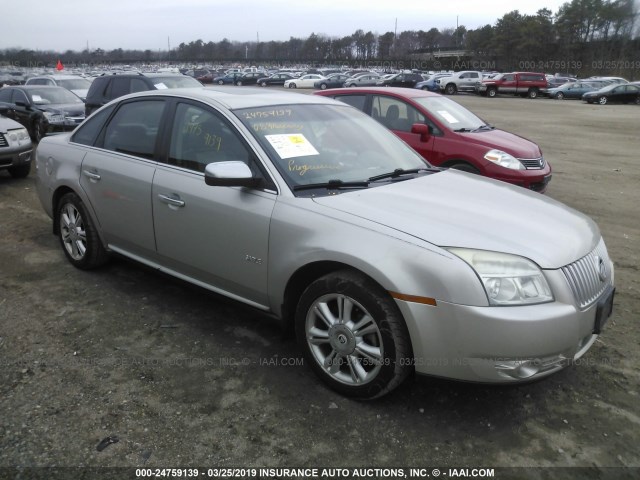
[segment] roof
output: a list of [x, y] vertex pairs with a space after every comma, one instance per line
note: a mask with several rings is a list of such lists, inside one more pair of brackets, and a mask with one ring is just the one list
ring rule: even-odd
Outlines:
[[329, 99], [293, 92], [269, 90], [258, 87], [212, 86], [205, 87], [181, 88], [153, 90], [131, 94], [121, 98], [130, 98], [142, 96], [152, 96], [185, 97], [206, 102], [218, 103], [231, 110], [235, 109], [270, 106], [297, 104], [343, 104]]
[[439, 94], [415, 88], [389, 87], [355, 87], [345, 88], [347, 87], [314, 92], [314, 96], [331, 96], [337, 94], [354, 94], [359, 92], [369, 94], [375, 93], [382, 94], [390, 94], [405, 98], [410, 98], [429, 97], [440, 96]]

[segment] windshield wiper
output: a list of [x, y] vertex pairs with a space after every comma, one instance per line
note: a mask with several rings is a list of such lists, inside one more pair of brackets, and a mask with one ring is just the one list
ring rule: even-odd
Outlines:
[[485, 124], [472, 129], [470, 128], [463, 128], [455, 129], [454, 132], [459, 133], [472, 133], [480, 131], [488, 130], [492, 130], [496, 128], [489, 124]]
[[343, 181], [339, 179], [332, 179], [327, 182], [321, 183], [298, 185], [293, 186], [293, 190], [296, 191], [325, 188], [326, 189], [336, 189], [367, 188], [369, 185], [369, 181]]
[[470, 131], [473, 133], [474, 132], [487, 130], [491, 130], [495, 129], [495, 127], [489, 124], [483, 124], [485, 125], [480, 125], [480, 126]]
[[424, 171], [434, 171], [436, 170], [431, 168], [425, 167], [410, 169], [405, 169], [399, 168], [394, 170], [394, 171], [370, 177], [368, 180], [369, 182], [373, 182], [384, 179], [391, 178], [395, 178], [404, 175], [415, 174]]

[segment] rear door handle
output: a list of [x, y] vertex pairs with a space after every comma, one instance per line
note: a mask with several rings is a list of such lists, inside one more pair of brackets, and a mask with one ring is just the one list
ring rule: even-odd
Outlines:
[[185, 202], [180, 199], [179, 197], [175, 196], [170, 196], [162, 194], [159, 194], [158, 196], [162, 202], [167, 204], [171, 206], [179, 207], [183, 207], [185, 206]]

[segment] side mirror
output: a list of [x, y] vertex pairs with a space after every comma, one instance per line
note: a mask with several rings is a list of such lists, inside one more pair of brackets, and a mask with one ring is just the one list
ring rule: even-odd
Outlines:
[[428, 140], [431, 134], [430, 128], [426, 124], [418, 123], [414, 123], [411, 128], [411, 133], [420, 135], [420, 140], [423, 142], [429, 141]]
[[216, 162], [206, 165], [205, 170], [205, 183], [210, 186], [234, 186], [255, 188], [261, 185], [261, 179], [254, 177], [248, 165], [241, 161], [228, 161], [226, 162]]

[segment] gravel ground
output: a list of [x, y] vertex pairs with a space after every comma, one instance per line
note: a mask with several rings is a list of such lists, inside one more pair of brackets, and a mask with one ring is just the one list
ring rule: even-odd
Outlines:
[[[639, 366], [640, 260], [640, 163], [639, 106], [590, 106], [579, 102], [506, 98], [491, 99], [461, 95], [452, 97], [498, 127], [517, 133], [539, 143], [555, 172], [547, 194], [590, 215], [600, 225], [616, 268], [617, 294], [613, 316], [600, 340], [578, 364], [537, 383], [513, 387], [493, 387], [417, 377], [386, 398], [371, 402], [350, 401], [325, 388], [302, 361], [291, 338], [282, 334], [277, 324], [255, 311], [118, 258], [93, 273], [76, 270], [66, 261], [36, 196], [33, 176], [17, 181], [2, 171], [0, 181], [0, 467], [398, 467], [409, 466], [472, 467], [640, 467], [640, 377]], [[15, 469], [4, 470], [0, 478], [28, 478]], [[640, 470], [615, 470], [619, 478]]]

